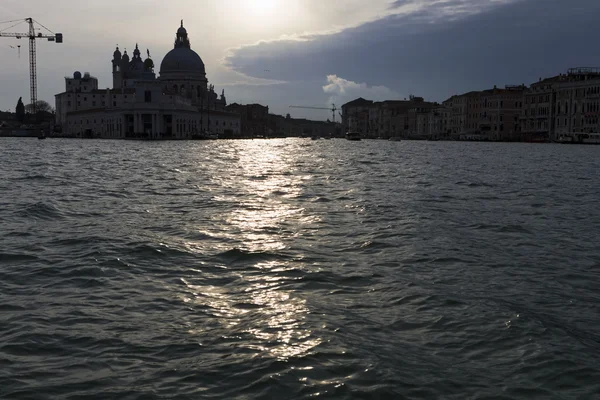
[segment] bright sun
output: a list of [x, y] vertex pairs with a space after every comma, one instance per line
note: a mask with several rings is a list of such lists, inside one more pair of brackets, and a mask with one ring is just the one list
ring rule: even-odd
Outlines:
[[257, 16], [263, 16], [267, 15], [272, 14], [281, 3], [281, 0], [246, 0], [246, 4], [249, 11], [253, 14]]

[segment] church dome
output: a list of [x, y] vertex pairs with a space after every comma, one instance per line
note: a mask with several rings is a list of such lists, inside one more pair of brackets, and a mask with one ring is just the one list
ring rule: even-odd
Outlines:
[[189, 48], [183, 47], [179, 47], [171, 50], [164, 58], [161, 63], [160, 70], [160, 74], [176, 73], [199, 74], [205, 75], [205, 66], [199, 55], [194, 51]]
[[200, 57], [191, 47], [187, 31], [184, 27], [182, 19], [181, 25], [177, 31], [174, 47], [163, 59], [160, 68], [160, 78], [167, 79], [177, 76], [186, 75], [198, 79], [205, 79], [205, 65]]

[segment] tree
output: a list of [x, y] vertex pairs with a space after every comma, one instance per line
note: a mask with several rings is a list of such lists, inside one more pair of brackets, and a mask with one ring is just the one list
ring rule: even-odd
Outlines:
[[25, 107], [22, 101], [22, 98], [20, 97], [16, 106], [16, 107], [15, 111], [17, 120], [21, 123], [23, 123], [25, 118]]
[[[37, 107], [37, 111], [40, 112], [52, 113], [54, 112], [54, 108], [47, 102], [43, 100], [38, 100], [36, 103]], [[25, 110], [29, 113], [33, 113], [33, 105], [31, 104], [27, 104], [29, 105], [25, 106]]]

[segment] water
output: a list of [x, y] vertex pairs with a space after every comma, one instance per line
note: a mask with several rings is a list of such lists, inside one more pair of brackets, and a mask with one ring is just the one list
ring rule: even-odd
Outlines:
[[600, 397], [600, 226], [600, 147], [510, 144], [320, 140], [270, 140], [190, 142], [156, 142], [0, 139], [0, 397], [4, 399], [264, 399], [349, 398], [382, 399], [588, 399]]

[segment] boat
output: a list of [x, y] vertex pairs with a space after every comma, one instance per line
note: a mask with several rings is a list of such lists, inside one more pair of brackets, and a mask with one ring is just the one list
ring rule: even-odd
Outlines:
[[194, 140], [213, 140], [218, 139], [218, 135], [219, 134], [208, 131], [202, 131], [204, 132], [193, 134], [192, 133], [191, 139]]
[[46, 139], [46, 136], [44, 131], [42, 130], [40, 134], [38, 135], [38, 139], [41, 140]]
[[575, 132], [577, 133], [563, 134], [559, 136], [557, 142], [561, 143], [576, 144], [600, 144], [600, 133], [589, 133]]
[[360, 141], [361, 139], [360, 133], [356, 132], [347, 132], [346, 135], [346, 139], [349, 140], [356, 141]]
[[401, 141], [401, 138], [397, 136], [392, 136], [394, 137], [391, 137], [387, 140], [392, 141]]

